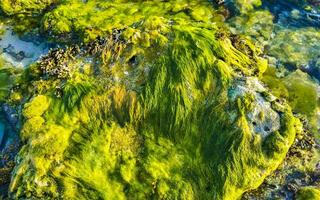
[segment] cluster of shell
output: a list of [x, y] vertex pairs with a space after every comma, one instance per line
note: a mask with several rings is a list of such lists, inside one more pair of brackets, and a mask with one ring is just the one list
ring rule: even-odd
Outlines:
[[110, 36], [104, 38], [98, 37], [94, 40], [86, 44], [82, 43], [69, 46], [62, 48], [51, 49], [48, 54], [42, 57], [38, 62], [40, 65], [40, 70], [42, 71], [42, 75], [47, 78], [52, 77], [58, 78], [60, 79], [64, 79], [69, 77], [71, 72], [70, 61], [73, 61], [78, 58], [86, 56], [101, 56], [104, 52], [110, 48], [110, 43], [122, 42], [119, 37], [121, 33], [119, 30], [115, 30]]
[[66, 78], [68, 77], [70, 72], [70, 68], [68, 66], [70, 59], [74, 59], [73, 54], [77, 49], [72, 48], [69, 48], [65, 49], [58, 49], [50, 50], [50, 52], [40, 60], [40, 68], [42, 72], [43, 75], [51, 77], [52, 76], [59, 78]]

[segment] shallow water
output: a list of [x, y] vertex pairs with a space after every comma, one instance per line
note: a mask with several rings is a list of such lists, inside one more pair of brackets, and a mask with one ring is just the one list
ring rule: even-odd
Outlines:
[[[276, 3], [268, 1], [263, 1], [263, 8], [266, 9], [270, 10], [270, 12], [274, 15], [275, 19], [278, 23], [288, 27], [290, 27], [288, 26], [302, 28], [305, 27], [320, 27], [320, 13], [314, 10], [310, 11], [303, 10], [295, 5], [287, 1], [281, 0]], [[293, 18], [290, 14], [293, 10], [296, 14]]]
[[0, 47], [1, 57], [6, 61], [16, 67], [25, 67], [37, 60], [40, 57], [48, 52], [49, 48], [48, 49], [48, 44], [44, 43], [36, 44], [35, 42], [22, 40], [18, 35], [14, 33], [10, 27], [2, 27], [6, 30], [3, 36], [0, 37], [1, 38], [0, 43]]

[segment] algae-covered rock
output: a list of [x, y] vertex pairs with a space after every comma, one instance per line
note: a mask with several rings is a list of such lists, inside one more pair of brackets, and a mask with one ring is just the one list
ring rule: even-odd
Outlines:
[[18, 155], [9, 190], [9, 198], [70, 199], [222, 199], [228, 200], [239, 199], [244, 192], [258, 187], [268, 175], [281, 164], [300, 129], [300, 121], [294, 117], [290, 107], [284, 102], [277, 102], [278, 108], [273, 105], [274, 99], [268, 90], [258, 79], [266, 69], [268, 63], [261, 57], [261, 51], [245, 38], [230, 33], [221, 24], [220, 17], [209, 2], [183, 1], [66, 1], [47, 11], [41, 21], [42, 28], [49, 37], [69, 45], [63, 49], [52, 50], [37, 63], [25, 70], [21, 80], [26, 101], [23, 107], [24, 122], [21, 133], [24, 144]]
[[[43, 29], [53, 36], [57, 37], [60, 36], [79, 37], [87, 41], [94, 39], [99, 35], [112, 32], [113, 29], [124, 29], [129, 26], [133, 28], [137, 25], [136, 22], [144, 23], [145, 27], [143, 28], [153, 30], [154, 37], [157, 32], [156, 26], [160, 29], [166, 28], [163, 25], [167, 20], [188, 21], [192, 20], [205, 22], [214, 21], [219, 21], [222, 17], [213, 8], [211, 3], [206, 1], [197, 2], [195, 1], [184, 1], [178, 2], [171, 0], [161, 3], [158, 1], [144, 1], [132, 2], [117, 0], [112, 1], [89, 1], [86, 3], [79, 1], [66, 1], [56, 8], [51, 11], [46, 13], [43, 19], [42, 25]], [[145, 37], [137, 32], [135, 37]], [[146, 39], [150, 36], [147, 30], [145, 33]], [[82, 10], [82, 12], [77, 11]]]
[[29, 103], [25, 104], [24, 110], [23, 113], [24, 117], [28, 119], [35, 117], [40, 116], [48, 109], [49, 105], [48, 99], [46, 96], [40, 95], [36, 97]]
[[316, 82], [311, 79], [311, 77], [299, 70], [295, 71], [297, 72], [292, 73], [286, 77], [285, 76], [284, 82], [289, 92], [289, 97], [288, 99], [290, 103], [292, 108], [298, 113], [300, 113], [308, 115], [314, 115], [317, 107], [319, 106], [318, 104], [318, 100], [320, 96], [318, 92], [318, 87], [319, 87]]
[[254, 40], [255, 44], [264, 48], [264, 52], [269, 61], [269, 64], [273, 66], [268, 68], [267, 72], [263, 75], [262, 80], [272, 91], [272, 95], [262, 95], [271, 101], [271, 107], [280, 113], [285, 111], [285, 106], [281, 103], [286, 100], [292, 108], [293, 112], [303, 121], [303, 129], [300, 125], [301, 132], [296, 139], [285, 160], [278, 170], [268, 177], [260, 188], [247, 193], [243, 199], [293, 199], [295, 194], [300, 187], [311, 185], [317, 185], [319, 181], [319, 144], [319, 130], [320, 125], [319, 110], [319, 87], [320, 69], [318, 65], [319, 57], [319, 44], [318, 40], [319, 24], [319, 3], [315, 1], [264, 1], [263, 7], [239, 14], [232, 17], [227, 21], [230, 26], [233, 33], [242, 34]]
[[277, 2], [271, 2], [267, 3], [268, 7], [263, 9], [252, 10], [243, 14], [234, 16], [227, 21], [233, 33], [242, 34], [254, 40], [257, 46], [259, 46], [264, 49], [264, 53], [276, 60], [277, 65], [282, 65], [289, 69], [300, 69], [319, 79], [320, 78], [319, 57], [320, 47], [319, 42], [319, 26], [315, 25], [313, 26], [309, 25], [305, 18], [309, 14], [291, 7], [286, 7], [287, 3], [282, 1]]

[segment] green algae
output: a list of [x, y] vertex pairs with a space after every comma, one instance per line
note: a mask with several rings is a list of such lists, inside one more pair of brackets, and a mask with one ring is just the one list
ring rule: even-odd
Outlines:
[[[270, 66], [260, 79], [271, 89], [273, 95], [279, 98], [280, 101], [286, 100], [291, 107], [296, 116], [299, 116], [304, 121], [303, 132], [297, 136], [296, 141], [289, 151], [286, 159], [276, 172], [266, 179], [264, 184], [257, 190], [250, 192], [245, 195], [244, 199], [270, 199], [285, 198], [286, 195], [295, 194], [298, 188], [305, 186], [300, 181], [307, 185], [315, 185], [311, 177], [316, 176], [317, 166], [319, 159], [319, 150], [316, 146], [319, 140], [319, 102], [319, 82], [312, 77], [318, 78], [318, 58], [319, 54], [318, 31], [318, 27], [310, 27], [299, 21], [299, 11], [295, 10], [289, 13], [290, 17], [284, 17], [285, 11], [281, 12], [279, 16], [275, 16], [267, 9], [256, 9], [227, 20], [233, 33], [240, 33], [250, 38], [254, 41], [256, 46], [261, 46], [267, 56]], [[295, 183], [288, 181], [291, 177], [297, 174], [303, 174], [299, 178], [295, 178]], [[286, 25], [286, 20], [290, 21], [290, 19], [296, 17], [290, 25]], [[301, 7], [306, 1], [299, 1]], [[278, 188], [271, 188], [274, 184]], [[291, 25], [297, 23], [297, 26]], [[282, 192], [288, 189], [288, 192]], [[308, 75], [304, 72], [308, 72]]]
[[40, 116], [48, 109], [49, 105], [49, 103], [46, 96], [40, 96], [40, 95], [35, 98], [29, 103], [25, 104], [23, 112], [24, 117], [28, 119], [35, 117]]
[[297, 72], [289, 74], [285, 79], [284, 78], [285, 84], [289, 92], [289, 96], [288, 100], [289, 100], [291, 106], [296, 112], [311, 116], [315, 114], [316, 113], [314, 113], [318, 105], [318, 97], [319, 99], [317, 84], [306, 74], [299, 70], [295, 71]]
[[317, 106], [317, 100], [318, 98], [316, 85], [308, 75], [299, 70], [286, 76], [282, 78], [277, 77], [275, 68], [270, 68], [264, 75], [262, 79], [272, 90], [274, 95], [281, 98], [288, 99], [292, 107], [297, 113], [301, 113], [307, 115], [313, 115]]
[[[296, 138], [295, 143], [291, 147], [284, 161], [278, 168], [275, 173], [273, 173], [265, 179], [264, 183], [256, 190], [250, 191], [245, 194], [241, 199], [282, 199], [289, 195], [293, 200], [295, 195], [297, 198], [297, 191], [298, 191], [304, 188], [317, 188], [318, 181], [313, 179], [317, 176], [317, 164], [319, 160], [319, 154], [316, 146], [316, 142], [314, 137], [310, 133], [306, 127], [305, 128], [303, 134], [299, 134]], [[274, 186], [278, 186], [275, 190]], [[283, 191], [288, 191], [284, 194]], [[303, 124], [306, 126], [307, 124]]]
[[[91, 40], [102, 34], [109, 33], [114, 29], [124, 29], [128, 27], [134, 27], [139, 23], [146, 23], [146, 25], [155, 26], [161, 26], [165, 24], [162, 22], [164, 16], [168, 20], [184, 20], [188, 21], [192, 20], [209, 22], [213, 19], [221, 19], [223, 16], [219, 16], [210, 3], [205, 1], [198, 2], [192, 1], [182, 1], [177, 3], [174, 1], [170, 1], [159, 3], [159, 1], [140, 1], [136, 2], [118, 1], [89, 1], [85, 3], [76, 0], [74, 1], [66, 1], [50, 12], [46, 13], [43, 19], [43, 29], [56, 37], [60, 35], [74, 37], [79, 36], [86, 41]], [[150, 26], [151, 30], [157, 30], [151, 27]], [[82, 12], [77, 12], [78, 10], [82, 10]]]
[[306, 187], [301, 189], [297, 192], [296, 199], [299, 200], [315, 200], [320, 199], [320, 190], [316, 188], [308, 187]]
[[[299, 129], [299, 120], [294, 117], [290, 107], [282, 104], [280, 129], [271, 133], [265, 138], [252, 130], [246, 116], [253, 108], [249, 105], [256, 99], [251, 95], [241, 96], [233, 101], [228, 94], [238, 78], [249, 76], [260, 77], [267, 67], [266, 61], [260, 57], [260, 51], [247, 39], [228, 33], [219, 22], [220, 17], [208, 2], [180, 1], [139, 1], [135, 2], [119, 1], [64, 1], [61, 5], [47, 12], [42, 19], [42, 29], [48, 32], [51, 38], [73, 43], [68, 39], [76, 37], [94, 47], [86, 50], [94, 62], [83, 65], [85, 61], [80, 53], [73, 54], [66, 50], [71, 56], [63, 57], [61, 52], [57, 54], [62, 61], [47, 66], [48, 62], [38, 63], [25, 70], [21, 78], [22, 87], [17, 90], [28, 97], [23, 110], [24, 122], [21, 134], [24, 144], [17, 158], [17, 166], [14, 171], [10, 188], [10, 197], [14, 199], [24, 198], [47, 199], [239, 199], [244, 192], [258, 187], [263, 181], [283, 160]], [[69, 66], [67, 72], [60, 76], [65, 65]], [[98, 45], [101, 38], [107, 38], [103, 45]], [[230, 117], [229, 113], [235, 113], [235, 118]]]
[[40, 0], [36, 1], [32, 0], [4, 0], [0, 2], [0, 12], [1, 16], [7, 23], [10, 22], [13, 26], [13, 28], [16, 33], [23, 34], [27, 32], [33, 32], [38, 33], [42, 15], [46, 9], [50, 9], [50, 7], [56, 5], [61, 0]]

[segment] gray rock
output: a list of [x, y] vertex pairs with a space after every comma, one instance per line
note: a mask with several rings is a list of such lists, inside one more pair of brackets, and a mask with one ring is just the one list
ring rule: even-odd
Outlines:
[[271, 133], [280, 129], [280, 117], [278, 113], [272, 109], [270, 102], [266, 101], [260, 94], [255, 94], [255, 98], [254, 107], [252, 111], [248, 112], [247, 116], [249, 120], [247, 121], [251, 122], [251, 125], [255, 132], [258, 133], [264, 137], [265, 137]]
[[[244, 79], [240, 79], [236, 81], [233, 88], [229, 92], [229, 96], [232, 101], [234, 101], [238, 98], [244, 98], [248, 95], [251, 95], [253, 98], [252, 106], [252, 110], [247, 111], [246, 116], [247, 120], [252, 131], [253, 132], [260, 135], [263, 139], [271, 133], [276, 131], [280, 129], [280, 116], [276, 110], [272, 107], [272, 103], [269, 101], [275, 99], [267, 90], [263, 85], [257, 78], [253, 77], [249, 77]], [[264, 97], [268, 96], [269, 98]]]

